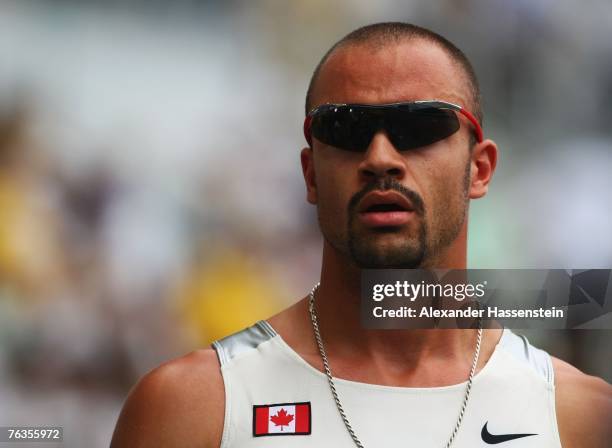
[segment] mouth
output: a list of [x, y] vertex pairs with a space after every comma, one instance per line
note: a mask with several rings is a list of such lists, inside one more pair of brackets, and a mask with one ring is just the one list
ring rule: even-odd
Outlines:
[[414, 214], [414, 208], [408, 199], [401, 195], [395, 192], [373, 192], [364, 197], [359, 208], [359, 215], [360, 221], [368, 227], [397, 227], [408, 223]]

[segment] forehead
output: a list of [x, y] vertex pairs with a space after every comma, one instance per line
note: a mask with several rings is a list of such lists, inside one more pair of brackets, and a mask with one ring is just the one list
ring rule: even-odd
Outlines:
[[439, 45], [419, 39], [413, 39], [377, 46], [368, 43], [360, 44], [349, 44], [334, 51], [320, 70], [312, 98], [312, 107], [327, 103], [363, 103], [374, 104], [433, 99], [449, 101], [467, 107], [469, 103], [469, 92], [463, 71]]

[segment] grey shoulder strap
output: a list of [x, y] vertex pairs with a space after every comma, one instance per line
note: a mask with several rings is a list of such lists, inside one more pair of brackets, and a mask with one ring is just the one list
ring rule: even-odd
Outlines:
[[262, 343], [276, 336], [276, 332], [266, 321], [262, 320], [247, 328], [221, 339], [214, 341], [211, 345], [216, 352], [221, 366], [225, 365], [232, 359], [240, 354], [248, 351], [254, 349]]
[[508, 329], [504, 329], [501, 339], [499, 343], [505, 350], [519, 360], [529, 366], [545, 380], [549, 384], [554, 384], [554, 373], [550, 356], [548, 353], [531, 345], [525, 336], [516, 334]]

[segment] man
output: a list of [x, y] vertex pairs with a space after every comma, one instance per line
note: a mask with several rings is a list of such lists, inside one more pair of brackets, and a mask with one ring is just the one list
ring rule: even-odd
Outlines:
[[144, 377], [128, 397], [114, 435], [112, 447], [178, 446], [183, 447], [258, 447], [443, 446], [471, 447], [495, 444], [511, 447], [604, 447], [611, 439], [612, 394], [610, 386], [535, 348], [507, 330], [366, 330], [360, 327], [360, 268], [466, 268], [468, 200], [484, 197], [496, 166], [497, 148], [493, 141], [482, 138], [478, 85], [469, 62], [453, 44], [430, 31], [409, 24], [387, 23], [360, 28], [343, 39], [326, 54], [313, 76], [307, 97], [305, 132], [310, 145], [300, 153], [308, 201], [316, 205], [324, 243], [320, 286], [292, 307], [237, 334], [216, 342], [213, 349], [201, 350], [161, 366]]

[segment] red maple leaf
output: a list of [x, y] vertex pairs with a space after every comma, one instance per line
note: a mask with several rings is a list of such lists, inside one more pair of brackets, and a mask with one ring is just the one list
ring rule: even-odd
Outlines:
[[271, 416], [270, 419], [276, 426], [281, 426], [281, 431], [283, 431], [283, 426], [285, 426], [289, 424], [294, 418], [293, 414], [289, 414], [284, 410], [286, 409], [280, 409], [276, 414], [276, 415]]

